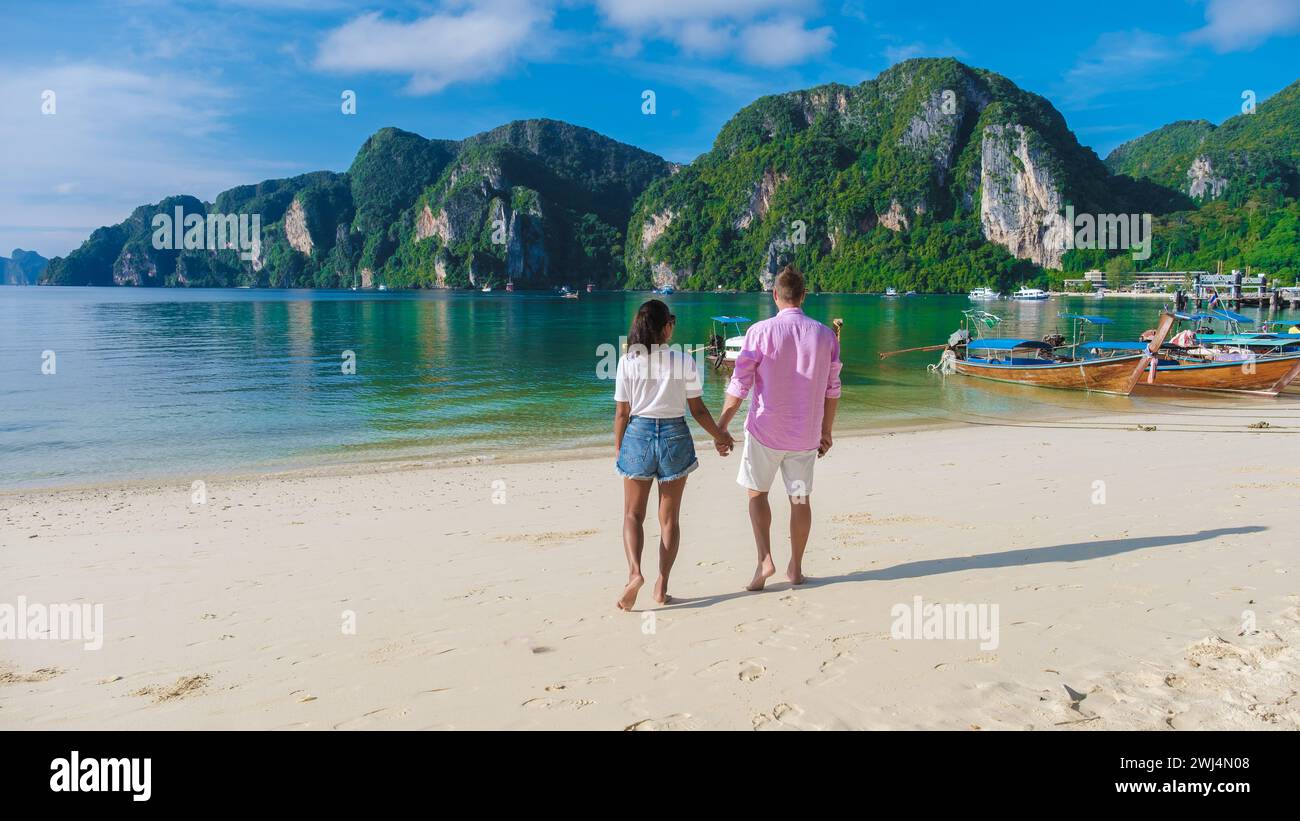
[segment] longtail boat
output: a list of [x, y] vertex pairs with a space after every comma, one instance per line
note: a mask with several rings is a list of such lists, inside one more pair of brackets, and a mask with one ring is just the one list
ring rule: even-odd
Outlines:
[[[1161, 355], [1154, 360], [1155, 368], [1148, 366], [1137, 386], [1143, 389], [1151, 387], [1201, 391], [1251, 394], [1263, 396], [1277, 396], [1300, 375], [1300, 352], [1276, 356], [1253, 356], [1233, 361], [1207, 361], [1188, 358], [1168, 357], [1163, 350]], [[1131, 355], [1147, 348], [1147, 342], [1087, 342], [1079, 347], [1085, 356], [1105, 359], [1119, 355]]]
[[[732, 372], [744, 344], [746, 327], [751, 321], [747, 316], [711, 316], [712, 325], [708, 343], [704, 347], [705, 359], [716, 372]], [[843, 319], [837, 318], [830, 323], [837, 340], [842, 336]]]
[[[1273, 320], [1260, 323], [1267, 331], [1244, 331], [1241, 326], [1256, 324], [1252, 318], [1226, 309], [1219, 309], [1188, 314], [1175, 311], [1177, 321], [1192, 323], [1198, 343], [1215, 346], [1246, 347], [1257, 351], [1269, 353], [1280, 353], [1288, 346], [1300, 346], [1300, 332], [1292, 333], [1290, 329], [1297, 328], [1297, 320]], [[1223, 323], [1224, 329], [1221, 333], [1213, 328], [1215, 322]]]
[[712, 326], [708, 343], [705, 350], [707, 360], [716, 371], [734, 370], [735, 363], [743, 346], [746, 327], [751, 321], [747, 316], [712, 316]]
[[[1134, 390], [1154, 353], [1158, 351], [1174, 322], [1173, 314], [1165, 312], [1150, 342], [1139, 350], [1114, 352], [1111, 356], [1099, 357], [1080, 356], [1076, 345], [1062, 346], [1046, 341], [1027, 339], [985, 338], [970, 339], [969, 327], [951, 336], [938, 369], [982, 379], [1041, 387], [1127, 395]], [[982, 311], [963, 311], [969, 326], [978, 328], [980, 324], [993, 328], [1001, 319]], [[1062, 348], [1075, 348], [1075, 355], [1057, 353]]]

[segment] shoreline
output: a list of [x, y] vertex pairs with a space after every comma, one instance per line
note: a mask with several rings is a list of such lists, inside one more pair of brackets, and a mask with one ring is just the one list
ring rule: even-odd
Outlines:
[[[632, 615], [613, 608], [626, 575], [620, 540], [622, 490], [605, 457], [210, 481], [205, 505], [192, 505], [188, 487], [115, 487], [6, 496], [0, 533], [0, 602], [103, 604], [103, 648], [86, 651], [81, 641], [0, 641], [0, 729], [369, 728], [815, 729], [822, 728], [1062, 729], [1300, 728], [1300, 565], [1292, 536], [1300, 527], [1300, 467], [1276, 462], [1293, 418], [1248, 409], [1146, 417], [1158, 429], [1139, 432], [1132, 417], [1100, 417], [1088, 426], [942, 428], [873, 436], [841, 436], [818, 468], [806, 585], [794, 588], [777, 576], [761, 594], [741, 591], [753, 570], [753, 545], [734, 460], [702, 452], [684, 499], [682, 547], [667, 606], [654, 605], [646, 586]], [[958, 637], [926, 641], [894, 634], [895, 608], [909, 606], [925, 604], [998, 606], [996, 642]], [[1275, 426], [1231, 439], [1234, 459], [1224, 465], [1221, 436], [1191, 426], [1241, 428], [1257, 417]], [[773, 504], [776, 560], [783, 568], [787, 505]], [[652, 510], [645, 532], [652, 545], [658, 531]]]
[[[482, 452], [439, 456], [432, 445], [427, 452], [369, 458], [308, 456], [259, 467], [252, 463], [204, 472], [180, 469], [126, 477], [112, 476], [59, 483], [0, 487], [0, 502], [25, 496], [124, 489], [155, 489], [187, 487], [197, 479], [209, 484], [275, 479], [300, 479], [409, 472], [415, 470], [443, 470], [474, 466], [549, 463], [601, 458], [612, 445], [612, 428], [610, 446], [593, 444], [565, 445], [546, 450]], [[1202, 411], [1225, 411], [1263, 418], [1275, 411], [1296, 410], [1287, 404], [1297, 398], [1289, 392], [1272, 399], [1169, 390], [1133, 394], [1136, 400], [1165, 401], [1164, 406], [1122, 411], [1040, 402], [1034, 413], [1047, 418], [1023, 419], [1015, 416], [986, 421], [928, 414], [929, 408], [905, 409], [913, 423], [901, 423], [894, 417], [876, 424], [850, 421], [835, 431], [837, 441], [926, 431], [959, 429], [965, 427], [1037, 427], [1057, 425], [1131, 425], [1156, 417], [1194, 417]], [[711, 448], [711, 441], [690, 421], [697, 450]], [[740, 441], [744, 435], [742, 412], [732, 432]], [[1038, 389], [1018, 388], [1027, 392], [1024, 398], [1034, 402]], [[1047, 395], [1074, 397], [1072, 392], [1047, 391]], [[1225, 402], [1238, 402], [1236, 407], [1224, 407]], [[1169, 402], [1184, 399], [1186, 404]]]
[[[251, 463], [231, 468], [204, 472], [175, 470], [128, 477], [109, 477], [60, 483], [0, 488], [0, 503], [8, 498], [37, 495], [119, 489], [160, 489], [199, 480], [212, 483], [274, 479], [299, 479], [335, 476], [392, 473], [423, 469], [440, 470], [481, 465], [508, 465], [596, 459], [612, 447], [612, 429], [608, 432], [611, 445], [560, 446], [554, 449], [516, 452], [488, 452], [441, 457], [432, 452], [425, 455], [416, 454], [368, 459], [346, 458], [307, 458], [293, 460], [259, 469]], [[922, 430], [958, 427], [964, 424], [960, 420], [919, 422], [914, 424], [851, 425], [836, 433], [837, 438], [869, 437]], [[711, 441], [706, 435], [694, 438], [697, 450], [711, 446]], [[732, 433], [743, 438], [743, 415]], [[691, 420], [692, 432], [698, 428]]]

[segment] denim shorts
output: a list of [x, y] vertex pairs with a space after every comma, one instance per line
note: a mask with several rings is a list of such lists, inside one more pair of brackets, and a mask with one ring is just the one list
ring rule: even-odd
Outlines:
[[691, 434], [684, 417], [669, 419], [656, 419], [633, 416], [625, 431], [616, 463], [616, 471], [623, 477], [632, 479], [670, 481], [684, 477], [699, 466]]

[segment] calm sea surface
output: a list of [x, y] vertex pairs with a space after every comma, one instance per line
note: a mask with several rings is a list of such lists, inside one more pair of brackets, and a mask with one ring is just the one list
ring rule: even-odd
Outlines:
[[[545, 294], [145, 289], [0, 287], [0, 489], [396, 458], [528, 454], [611, 442], [612, 384], [597, 376], [598, 346], [617, 343], [646, 293], [596, 293], [572, 301]], [[821, 321], [844, 318], [842, 428], [1041, 419], [1081, 409], [1142, 410], [1152, 399], [1102, 397], [939, 378], [926, 372], [938, 353], [906, 355], [880, 362], [877, 352], [943, 342], [972, 303], [962, 296], [925, 296], [890, 300], [864, 295], [810, 296], [804, 310]], [[1106, 338], [1130, 338], [1154, 324], [1159, 300], [1058, 298], [1042, 303], [982, 303], [1006, 319], [1001, 335], [1037, 338], [1057, 327], [1059, 311], [1101, 312], [1115, 320]], [[675, 342], [703, 344], [714, 314], [738, 314], [759, 320], [776, 311], [766, 294], [682, 294], [665, 297], [679, 319]], [[706, 376], [706, 399], [716, 415], [725, 381], [713, 373]], [[344, 373], [344, 351], [355, 352], [355, 374]], [[53, 351], [54, 374], [41, 372]]]

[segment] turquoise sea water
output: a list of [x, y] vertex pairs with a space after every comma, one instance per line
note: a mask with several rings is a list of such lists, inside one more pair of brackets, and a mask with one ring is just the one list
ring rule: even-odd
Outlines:
[[[616, 345], [646, 293], [596, 293], [572, 301], [541, 293], [406, 292], [374, 293], [268, 290], [181, 290], [0, 287], [0, 489], [173, 475], [190, 475], [361, 460], [524, 454], [611, 442], [612, 384], [596, 376], [601, 344]], [[1070, 411], [1141, 409], [1146, 399], [1091, 396], [935, 377], [925, 370], [937, 352], [878, 360], [879, 351], [943, 342], [971, 303], [963, 296], [924, 296], [889, 300], [867, 295], [809, 296], [805, 311], [823, 321], [844, 318], [841, 429], [982, 420], [1043, 418]], [[1043, 303], [985, 303], [980, 306], [1006, 317], [1003, 335], [1037, 337], [1057, 327], [1059, 310], [1101, 312], [1115, 319], [1106, 338], [1130, 338], [1154, 324], [1159, 300], [1060, 298]], [[776, 311], [766, 294], [679, 294], [665, 297], [680, 320], [674, 342], [704, 344], [716, 313], [765, 318]], [[725, 381], [713, 373], [706, 377], [706, 399], [716, 414]], [[356, 373], [344, 373], [344, 351], [355, 352]], [[55, 373], [41, 372], [47, 350], [54, 353]]]

